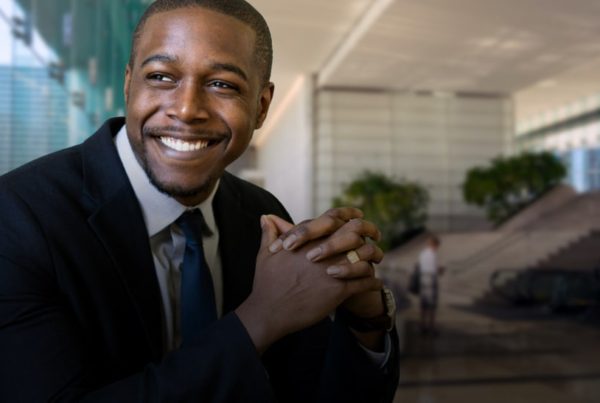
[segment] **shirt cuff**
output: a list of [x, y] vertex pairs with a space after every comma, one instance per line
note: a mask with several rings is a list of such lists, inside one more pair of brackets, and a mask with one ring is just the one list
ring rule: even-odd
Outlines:
[[370, 360], [380, 369], [384, 368], [388, 361], [391, 353], [391, 339], [389, 333], [386, 332], [385, 336], [384, 345], [384, 352], [376, 352], [369, 349], [364, 346], [360, 343], [358, 343], [360, 347], [364, 350]]

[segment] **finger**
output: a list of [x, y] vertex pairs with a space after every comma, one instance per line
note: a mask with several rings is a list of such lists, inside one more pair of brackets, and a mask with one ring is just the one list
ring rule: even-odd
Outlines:
[[342, 264], [331, 266], [326, 269], [327, 274], [337, 279], [342, 279], [347, 280], [368, 277], [374, 277], [374, 269], [371, 263], [367, 261], [360, 261], [353, 264]]
[[354, 218], [364, 218], [364, 213], [360, 209], [352, 207], [341, 207], [337, 208], [333, 208], [328, 210], [322, 215], [327, 215], [344, 221], [348, 221]]
[[286, 233], [281, 235], [282, 245], [286, 250], [293, 250], [303, 245], [308, 242], [331, 234], [336, 231], [351, 219], [364, 217], [362, 211], [353, 207], [342, 207], [330, 209], [316, 219], [306, 220], [297, 225]]
[[357, 218], [353, 218], [337, 230], [336, 233], [351, 232], [355, 232], [361, 236], [370, 238], [378, 242], [381, 238], [381, 233], [378, 228], [375, 224], [369, 221], [363, 219]]
[[273, 223], [277, 231], [278, 238], [275, 239], [269, 246], [269, 250], [271, 253], [275, 253], [279, 251], [283, 248], [283, 241], [280, 236], [282, 233], [286, 233], [293, 228], [293, 224], [292, 224], [281, 218], [275, 215], [267, 215], [268, 219]]
[[383, 260], [384, 254], [383, 250], [375, 244], [370, 243], [366, 243], [356, 251], [360, 259], [363, 260], [368, 261], [372, 263], [379, 263]]
[[268, 216], [263, 215], [260, 219], [261, 228], [262, 230], [261, 245], [261, 249], [266, 248], [274, 242], [277, 238], [278, 233], [276, 227], [272, 221]]
[[343, 282], [344, 284], [344, 292], [346, 296], [346, 299], [354, 295], [361, 294], [370, 291], [378, 291], [382, 289], [383, 285], [382, 281], [380, 279], [373, 277], [364, 277]]
[[348, 232], [333, 236], [328, 238], [320, 244], [307, 252], [306, 257], [311, 261], [316, 262], [338, 254], [342, 254], [360, 247], [365, 243], [365, 239], [359, 235], [353, 232]]
[[282, 234], [287, 232], [291, 230], [294, 226], [295, 225], [278, 216], [274, 215], [268, 215], [267, 217], [271, 220], [277, 229], [279, 234]]
[[354, 262], [346, 255], [336, 264], [327, 268], [327, 274], [338, 279], [349, 279], [370, 276], [374, 276], [375, 273], [373, 263], [378, 263], [383, 259], [384, 253], [380, 248], [373, 244], [366, 244], [357, 249], [353, 250], [358, 261]]
[[[380, 232], [373, 223], [366, 221], [357, 219], [353, 219], [341, 228], [333, 235], [326, 239], [316, 247], [307, 252], [306, 257], [315, 262], [362, 247], [364, 245], [371, 245], [365, 241], [365, 237], [370, 237], [374, 239], [379, 239]], [[360, 260], [371, 260], [379, 262], [383, 256], [377, 260], [371, 259], [371, 254], [376, 252], [368, 247], [364, 252], [366, 257]]]

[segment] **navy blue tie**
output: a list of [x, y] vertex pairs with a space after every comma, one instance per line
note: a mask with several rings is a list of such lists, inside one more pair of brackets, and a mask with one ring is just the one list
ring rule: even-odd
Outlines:
[[217, 318], [214, 288], [211, 274], [205, 259], [202, 243], [202, 235], [208, 236], [213, 235], [205, 222], [200, 210], [196, 209], [184, 213], [176, 222], [185, 234], [186, 242], [184, 257], [181, 269], [181, 324], [182, 346], [196, 345], [202, 331]]

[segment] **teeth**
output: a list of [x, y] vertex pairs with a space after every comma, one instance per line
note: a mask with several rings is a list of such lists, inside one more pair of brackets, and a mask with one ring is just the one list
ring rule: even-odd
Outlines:
[[197, 151], [208, 147], [208, 141], [202, 141], [190, 142], [184, 141], [170, 137], [160, 137], [161, 142], [166, 146], [176, 151], [183, 152], [188, 152]]

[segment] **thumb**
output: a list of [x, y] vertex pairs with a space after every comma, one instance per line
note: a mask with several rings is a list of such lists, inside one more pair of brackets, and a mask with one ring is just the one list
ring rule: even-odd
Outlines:
[[276, 240], [278, 235], [277, 228], [268, 216], [262, 214], [260, 221], [262, 231], [261, 244], [260, 249], [267, 248]]
[[275, 225], [279, 234], [283, 234], [291, 230], [294, 226], [293, 224], [275, 215], [268, 215], [269, 220]]

